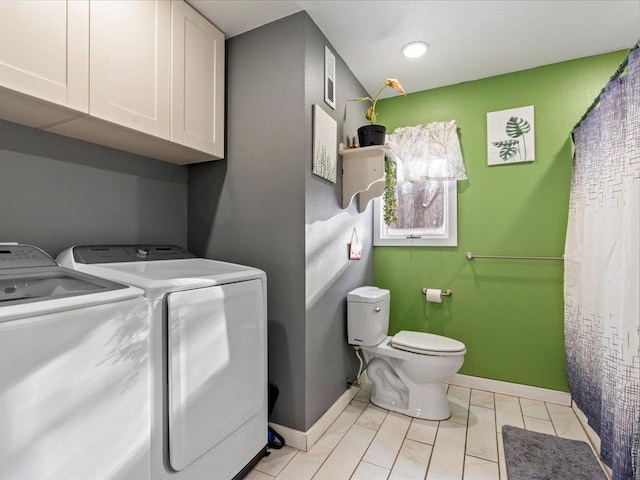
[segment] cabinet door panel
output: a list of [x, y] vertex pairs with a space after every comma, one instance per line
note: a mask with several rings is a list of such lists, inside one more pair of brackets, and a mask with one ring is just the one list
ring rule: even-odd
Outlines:
[[221, 157], [224, 153], [223, 135], [224, 129], [224, 34], [183, 1], [173, 0], [172, 5], [172, 86], [171, 104], [172, 114], [171, 140], [180, 144]]
[[73, 1], [59, 0], [43, 1], [19, 0], [2, 0], [0, 4], [0, 85], [4, 87], [60, 105], [84, 112], [88, 112], [89, 10], [88, 1], [80, 0]]
[[170, 127], [170, 37], [170, 4], [164, 0], [144, 1], [114, 0], [91, 1], [91, 13], [90, 108], [90, 115], [146, 133], [168, 139]]

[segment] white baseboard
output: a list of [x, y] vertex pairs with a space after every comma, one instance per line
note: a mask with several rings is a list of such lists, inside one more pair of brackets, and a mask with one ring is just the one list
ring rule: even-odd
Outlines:
[[449, 384], [483, 390], [501, 394], [516, 396], [567, 406], [571, 406], [571, 395], [568, 393], [544, 388], [525, 385], [459, 374], [456, 374], [449, 382]]
[[283, 436], [287, 445], [303, 451], [308, 451], [318, 440], [322, 435], [337, 418], [357, 394], [361, 387], [350, 387], [335, 402], [307, 431], [301, 431], [270, 422], [269, 425], [276, 430], [279, 434]]
[[269, 422], [269, 426], [276, 430], [277, 433], [281, 435], [285, 439], [286, 445], [303, 451], [307, 451], [306, 431], [304, 432], [271, 422]]

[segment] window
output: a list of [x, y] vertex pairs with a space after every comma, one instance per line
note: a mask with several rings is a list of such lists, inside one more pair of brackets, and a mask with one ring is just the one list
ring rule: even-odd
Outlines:
[[406, 181], [398, 183], [396, 190], [398, 223], [390, 227], [385, 224], [383, 218], [383, 197], [374, 199], [374, 245], [379, 246], [457, 246], [457, 198], [456, 181], [445, 181], [434, 180], [418, 182]]
[[456, 181], [467, 179], [457, 132], [456, 122], [452, 120], [445, 122], [436, 122], [425, 125], [397, 128], [388, 138], [389, 146], [401, 160], [396, 165], [396, 179], [397, 223], [387, 226], [383, 219], [383, 199], [377, 199], [374, 203], [374, 245], [385, 246], [457, 246], [457, 208]]

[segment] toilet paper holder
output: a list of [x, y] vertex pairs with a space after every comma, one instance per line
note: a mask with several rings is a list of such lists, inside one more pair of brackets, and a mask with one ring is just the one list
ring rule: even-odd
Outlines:
[[[449, 297], [452, 296], [452, 291], [448, 289], [446, 290], [442, 290], [441, 295]], [[427, 293], [427, 289], [426, 287], [422, 289], [422, 294], [426, 294]]]

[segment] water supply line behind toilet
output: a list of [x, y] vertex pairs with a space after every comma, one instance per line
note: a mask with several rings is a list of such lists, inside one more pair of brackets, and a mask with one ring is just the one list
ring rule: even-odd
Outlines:
[[357, 346], [353, 346], [354, 350], [357, 357], [360, 363], [358, 373], [354, 381], [353, 382], [348, 379], [347, 380], [347, 386], [349, 387], [353, 386], [356, 387], [360, 387], [361, 385], [359, 381], [360, 376], [363, 372], [363, 360], [360, 355], [361, 347]]

